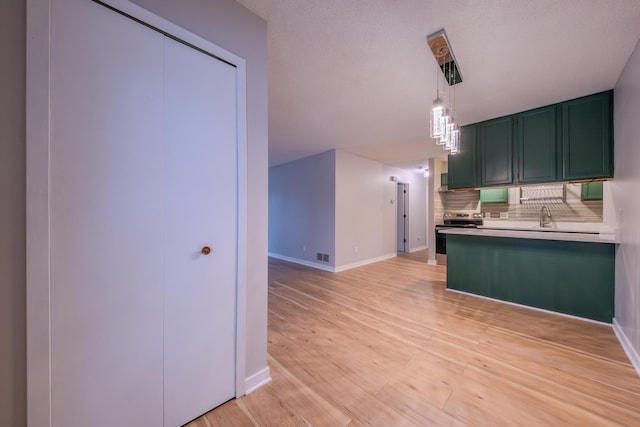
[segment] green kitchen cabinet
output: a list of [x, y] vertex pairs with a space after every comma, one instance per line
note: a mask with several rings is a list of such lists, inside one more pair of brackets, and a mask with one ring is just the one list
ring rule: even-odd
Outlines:
[[513, 173], [513, 120], [512, 116], [509, 116], [483, 122], [478, 125], [478, 145], [480, 172], [480, 186], [484, 187], [514, 184]]
[[608, 323], [612, 322], [614, 305], [615, 269], [615, 244], [550, 240], [545, 240], [448, 234], [446, 238], [447, 252], [447, 288], [464, 292]]
[[441, 186], [444, 187], [448, 186], [448, 173], [441, 173], [440, 177], [441, 181]]
[[448, 156], [448, 189], [462, 189], [478, 187], [478, 181], [476, 147], [477, 125], [468, 125], [460, 128], [460, 151], [456, 154]]
[[562, 145], [563, 151], [562, 180], [613, 178], [613, 91], [608, 91], [564, 102], [561, 104], [562, 112]]
[[508, 194], [508, 188], [492, 188], [490, 189], [480, 189], [480, 202], [483, 204], [509, 203]]
[[603, 200], [603, 181], [595, 182], [583, 183], [581, 187], [581, 201], [592, 201]]
[[558, 182], [558, 152], [557, 105], [552, 105], [520, 113], [515, 116], [516, 124], [516, 160], [517, 164], [516, 179], [517, 183], [527, 184], [553, 182]]

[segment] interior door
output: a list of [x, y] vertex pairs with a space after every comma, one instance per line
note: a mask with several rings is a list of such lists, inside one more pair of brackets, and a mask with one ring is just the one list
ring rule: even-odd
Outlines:
[[[90, 1], [67, 0], [54, 3], [52, 11], [51, 78], [50, 192], [51, 262], [51, 398], [52, 426], [162, 426], [163, 384], [163, 248], [164, 244], [162, 123], [163, 99], [163, 39], [162, 35]], [[66, 19], [69, 15], [83, 19]]]
[[165, 242], [164, 363], [165, 426], [182, 425], [235, 396], [235, 349], [237, 190], [235, 68], [219, 60], [188, 47], [172, 39], [165, 38], [164, 128], [166, 181], [165, 205], [166, 237]]
[[407, 188], [406, 184], [398, 183], [397, 186], [397, 195], [396, 199], [397, 209], [397, 252], [406, 252], [406, 206]]
[[[93, 2], [84, 0], [60, 0], [52, 6], [50, 178], [51, 276], [51, 426], [173, 426], [182, 425], [235, 395], [235, 335], [237, 232], [237, 182], [235, 68]], [[212, 249], [208, 256], [200, 252], [205, 245]]]

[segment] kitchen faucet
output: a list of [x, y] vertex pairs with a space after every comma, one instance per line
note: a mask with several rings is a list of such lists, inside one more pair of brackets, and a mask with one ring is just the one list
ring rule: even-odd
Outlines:
[[[542, 228], [547, 226], [547, 224], [551, 225], [552, 217], [550, 211], [546, 205], [543, 205], [540, 210], [539, 217], [539, 226]], [[546, 210], [546, 215], [545, 213]]]

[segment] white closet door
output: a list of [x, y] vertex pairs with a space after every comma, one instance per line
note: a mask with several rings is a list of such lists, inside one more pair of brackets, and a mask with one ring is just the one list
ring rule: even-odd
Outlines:
[[[165, 207], [167, 226], [165, 253], [165, 345], [165, 426], [181, 425], [235, 396], [235, 337], [237, 230], [237, 180], [235, 67], [167, 38], [165, 42], [165, 100], [164, 118], [166, 185]], [[201, 249], [206, 246], [212, 250], [208, 255], [202, 254]]]
[[[93, 2], [85, 0], [61, 0], [54, 2], [52, 11], [50, 184], [51, 260], [51, 349], [52, 423], [53, 427], [178, 426], [235, 396], [235, 333], [237, 238], [236, 72], [234, 67], [184, 45]], [[210, 255], [201, 255], [204, 245], [211, 247]]]
[[163, 422], [163, 302], [162, 297], [164, 241], [162, 116], [163, 112], [163, 36], [98, 4], [85, 0], [54, 1], [52, 10], [50, 183], [51, 265], [51, 348], [52, 426], [57, 427], [90, 426], [161, 426]]

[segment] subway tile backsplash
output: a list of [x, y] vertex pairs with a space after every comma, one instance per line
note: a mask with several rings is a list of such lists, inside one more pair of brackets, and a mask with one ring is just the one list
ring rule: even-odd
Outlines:
[[509, 220], [519, 221], [528, 220], [538, 220], [541, 207], [546, 204], [552, 214], [554, 221], [565, 222], [603, 222], [603, 201], [581, 201], [581, 184], [566, 184], [566, 200], [555, 198], [526, 201], [520, 202], [520, 187], [513, 187], [509, 189], [509, 203], [499, 204], [480, 204], [480, 190], [453, 192], [443, 192], [438, 194], [435, 208], [436, 222], [441, 222], [443, 211], [458, 211], [463, 210], [481, 212], [486, 216], [490, 215], [491, 219], [499, 219], [507, 215]]
[[499, 219], [501, 214], [507, 213], [509, 220], [538, 220], [541, 207], [546, 205], [549, 209], [555, 221], [576, 222], [603, 222], [603, 201], [581, 201], [581, 184], [566, 184], [566, 198], [564, 201], [556, 197], [552, 197], [548, 199], [529, 200], [520, 202], [520, 187], [514, 187], [509, 189], [509, 204], [486, 204], [481, 206], [481, 212], [486, 216], [490, 215], [491, 219]]

